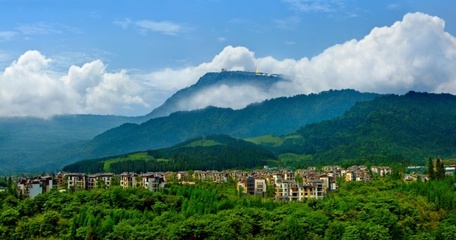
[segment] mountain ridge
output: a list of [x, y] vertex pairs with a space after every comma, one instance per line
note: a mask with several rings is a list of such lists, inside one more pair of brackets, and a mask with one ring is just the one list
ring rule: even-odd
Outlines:
[[456, 154], [456, 96], [449, 94], [422, 93], [411, 91], [404, 95], [384, 95], [367, 102], [358, 102], [349, 110], [345, 114], [333, 119], [307, 125], [294, 133], [293, 138], [284, 139], [282, 144], [276, 148], [276, 153], [292, 152], [305, 155], [313, 155], [312, 161], [316, 163], [323, 162], [334, 162], [355, 161], [360, 164], [367, 162], [378, 163], [392, 160], [405, 163], [422, 164], [430, 157], [453, 158]]
[[265, 162], [277, 159], [274, 154], [258, 145], [239, 139], [233, 138], [227, 135], [210, 135], [191, 139], [167, 148], [131, 153], [123, 155], [89, 160], [80, 161], [63, 167], [62, 171], [87, 173], [110, 172], [116, 173], [127, 172], [172, 171], [188, 170], [192, 169], [197, 170], [215, 170], [252, 168], [264, 165]]
[[223, 71], [221, 72], [210, 72], [205, 74], [194, 84], [178, 91], [169, 98], [160, 106], [156, 108], [145, 116], [149, 119], [166, 116], [177, 111], [197, 110], [195, 109], [188, 109], [181, 106], [183, 102], [187, 101], [198, 94], [200, 92], [211, 87], [214, 87], [222, 85], [231, 86], [238, 86], [245, 85], [257, 87], [263, 91], [266, 91], [279, 81], [285, 81], [280, 75], [272, 74], [271, 75], [262, 73], [260, 74], [252, 72], [240, 71]]
[[111, 156], [133, 152], [168, 147], [198, 136], [214, 134], [226, 134], [237, 138], [241, 138], [273, 133], [277, 135], [286, 134], [295, 131], [304, 125], [332, 118], [341, 115], [358, 101], [368, 101], [378, 96], [378, 94], [368, 93], [361, 93], [354, 90], [333, 90], [317, 94], [299, 95], [292, 97], [283, 97], [266, 101], [256, 104], [252, 104], [243, 109], [238, 110], [210, 107], [204, 109], [184, 112], [175, 112], [167, 117], [153, 118], [141, 124], [125, 124], [109, 130], [74, 149], [62, 151], [56, 149], [52, 158], [48, 155], [44, 157], [55, 160], [56, 166], [62, 166], [73, 161]]
[[31, 170], [35, 167], [41, 165], [41, 161], [37, 161], [36, 157], [50, 150], [66, 144], [71, 144], [90, 139], [107, 130], [127, 122], [140, 122], [139, 118], [131, 117], [104, 115], [78, 114], [80, 115], [58, 115], [48, 119], [44, 119], [32, 117], [8, 117], [0, 118], [0, 174], [13, 173]]

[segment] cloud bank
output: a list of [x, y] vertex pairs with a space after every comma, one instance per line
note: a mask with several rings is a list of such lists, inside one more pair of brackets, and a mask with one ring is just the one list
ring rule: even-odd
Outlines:
[[239, 86], [235, 87], [223, 86], [204, 91], [185, 103], [184, 108], [193, 109], [210, 105], [226, 107], [240, 108], [249, 103], [279, 96], [287, 96], [320, 92], [325, 90], [351, 88], [361, 91], [384, 93], [404, 93], [410, 90], [420, 91], [456, 93], [456, 38], [444, 30], [445, 23], [442, 19], [421, 13], [405, 14], [403, 19], [389, 26], [375, 28], [362, 39], [349, 41], [330, 47], [320, 54], [310, 59], [276, 59], [270, 56], [257, 58], [252, 51], [244, 47], [227, 46], [210, 61], [199, 65], [176, 69], [168, 68], [153, 72], [131, 72], [124, 70], [109, 72], [106, 65], [99, 59], [82, 65], [70, 67], [67, 72], [56, 72], [50, 70], [55, 62], [36, 51], [29, 51], [23, 54], [0, 74], [0, 116], [29, 116], [48, 117], [56, 114], [81, 113], [114, 114], [132, 115], [145, 114], [160, 104], [173, 93], [194, 83], [207, 72], [220, 71], [220, 69], [256, 71], [257, 66], [261, 72], [284, 74], [288, 80], [279, 83], [267, 91]]
[[67, 73], [60, 73], [51, 71], [49, 66], [53, 62], [37, 51], [27, 51], [2, 72], [0, 76], [0, 116], [31, 116], [45, 118], [60, 114], [76, 114], [81, 113], [104, 114], [129, 114], [134, 106], [148, 106], [139, 95], [141, 88], [123, 71], [112, 73], [107, 72], [103, 63], [99, 60], [84, 64], [82, 67], [72, 66]]

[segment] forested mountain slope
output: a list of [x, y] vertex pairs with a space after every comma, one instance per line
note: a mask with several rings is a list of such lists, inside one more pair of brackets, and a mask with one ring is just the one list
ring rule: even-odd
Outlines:
[[424, 164], [424, 160], [430, 157], [456, 157], [456, 96], [445, 94], [437, 94], [410, 92], [402, 96], [392, 95], [383, 96], [368, 102], [359, 102], [343, 115], [335, 119], [308, 125], [296, 132], [295, 136], [286, 138], [280, 146], [275, 149], [279, 152], [292, 152], [300, 154], [312, 154], [314, 163], [323, 162], [338, 162], [346, 160], [354, 160], [375, 162], [396, 161], [409, 161], [419, 164]]
[[30, 117], [18, 117], [0, 118], [0, 175], [2, 174], [27, 171], [33, 168], [44, 164], [48, 160], [44, 159], [39, 161], [36, 158], [45, 152], [62, 145], [88, 140], [109, 129], [118, 126], [127, 122], [134, 122], [138, 123], [140, 119], [131, 117], [92, 115], [64, 115], [53, 117], [49, 119], [42, 119]]
[[196, 170], [220, 170], [237, 168], [238, 169], [260, 167], [266, 164], [270, 160], [275, 160], [276, 156], [271, 152], [259, 146], [252, 143], [230, 137], [226, 135], [210, 135], [212, 136], [201, 137], [189, 140], [169, 148], [147, 151], [100, 159], [80, 161], [64, 167], [62, 171], [73, 172], [82, 172], [87, 173], [110, 172], [116, 173], [129, 172], [169, 171]]
[[97, 158], [153, 149], [168, 147], [191, 138], [213, 134], [225, 134], [239, 138], [255, 136], [265, 134], [274, 134], [278, 135], [290, 133], [305, 125], [340, 116], [357, 102], [362, 101], [368, 101], [378, 96], [377, 94], [363, 93], [352, 90], [325, 91], [319, 94], [301, 95], [293, 97], [285, 97], [269, 100], [261, 103], [253, 104], [241, 110], [226, 109], [211, 107], [201, 110], [186, 112], [176, 112], [167, 117], [155, 118], [141, 124], [126, 124], [110, 130], [96, 137], [91, 141], [76, 147], [64, 149], [57, 149], [44, 156], [49, 159], [54, 159], [54, 166], [59, 167], [78, 160]]

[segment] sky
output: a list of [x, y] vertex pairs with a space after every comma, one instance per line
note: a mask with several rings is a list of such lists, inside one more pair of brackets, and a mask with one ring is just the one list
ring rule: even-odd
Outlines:
[[[187, 104], [189, 109], [210, 105], [239, 108], [253, 102], [279, 96], [315, 93], [331, 89], [352, 88], [359, 91], [402, 94], [411, 90], [418, 91], [456, 93], [456, 1], [398, 0], [372, 1], [358, 0], [279, 0], [275, 1], [255, 0], [171, 0], [163, 1], [141, 0], [116, 1], [110, 0], [52, 0], [0, 0], [0, 117], [27, 116], [46, 118], [61, 114], [105, 114], [135, 116], [145, 115], [160, 105], [176, 91], [194, 84], [204, 73], [217, 71], [221, 69], [255, 71], [256, 67], [262, 72], [282, 74], [288, 79], [266, 92], [253, 89], [226, 87], [203, 92], [198, 96], [199, 102]], [[240, 101], [232, 101], [234, 95]]]

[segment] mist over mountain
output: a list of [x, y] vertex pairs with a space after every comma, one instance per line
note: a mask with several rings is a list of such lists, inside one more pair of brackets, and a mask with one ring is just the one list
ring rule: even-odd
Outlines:
[[281, 81], [285, 81], [280, 75], [271, 75], [263, 73], [259, 73], [240, 71], [230, 71], [222, 70], [222, 72], [215, 72], [207, 73], [203, 76], [194, 84], [186, 88], [180, 90], [166, 100], [164, 104], [154, 110], [145, 117], [149, 118], [153, 118], [165, 116], [177, 111], [184, 111], [200, 109], [211, 106], [238, 109], [243, 108], [249, 104], [255, 102], [260, 102], [274, 95], [271, 91], [274, 85]]

